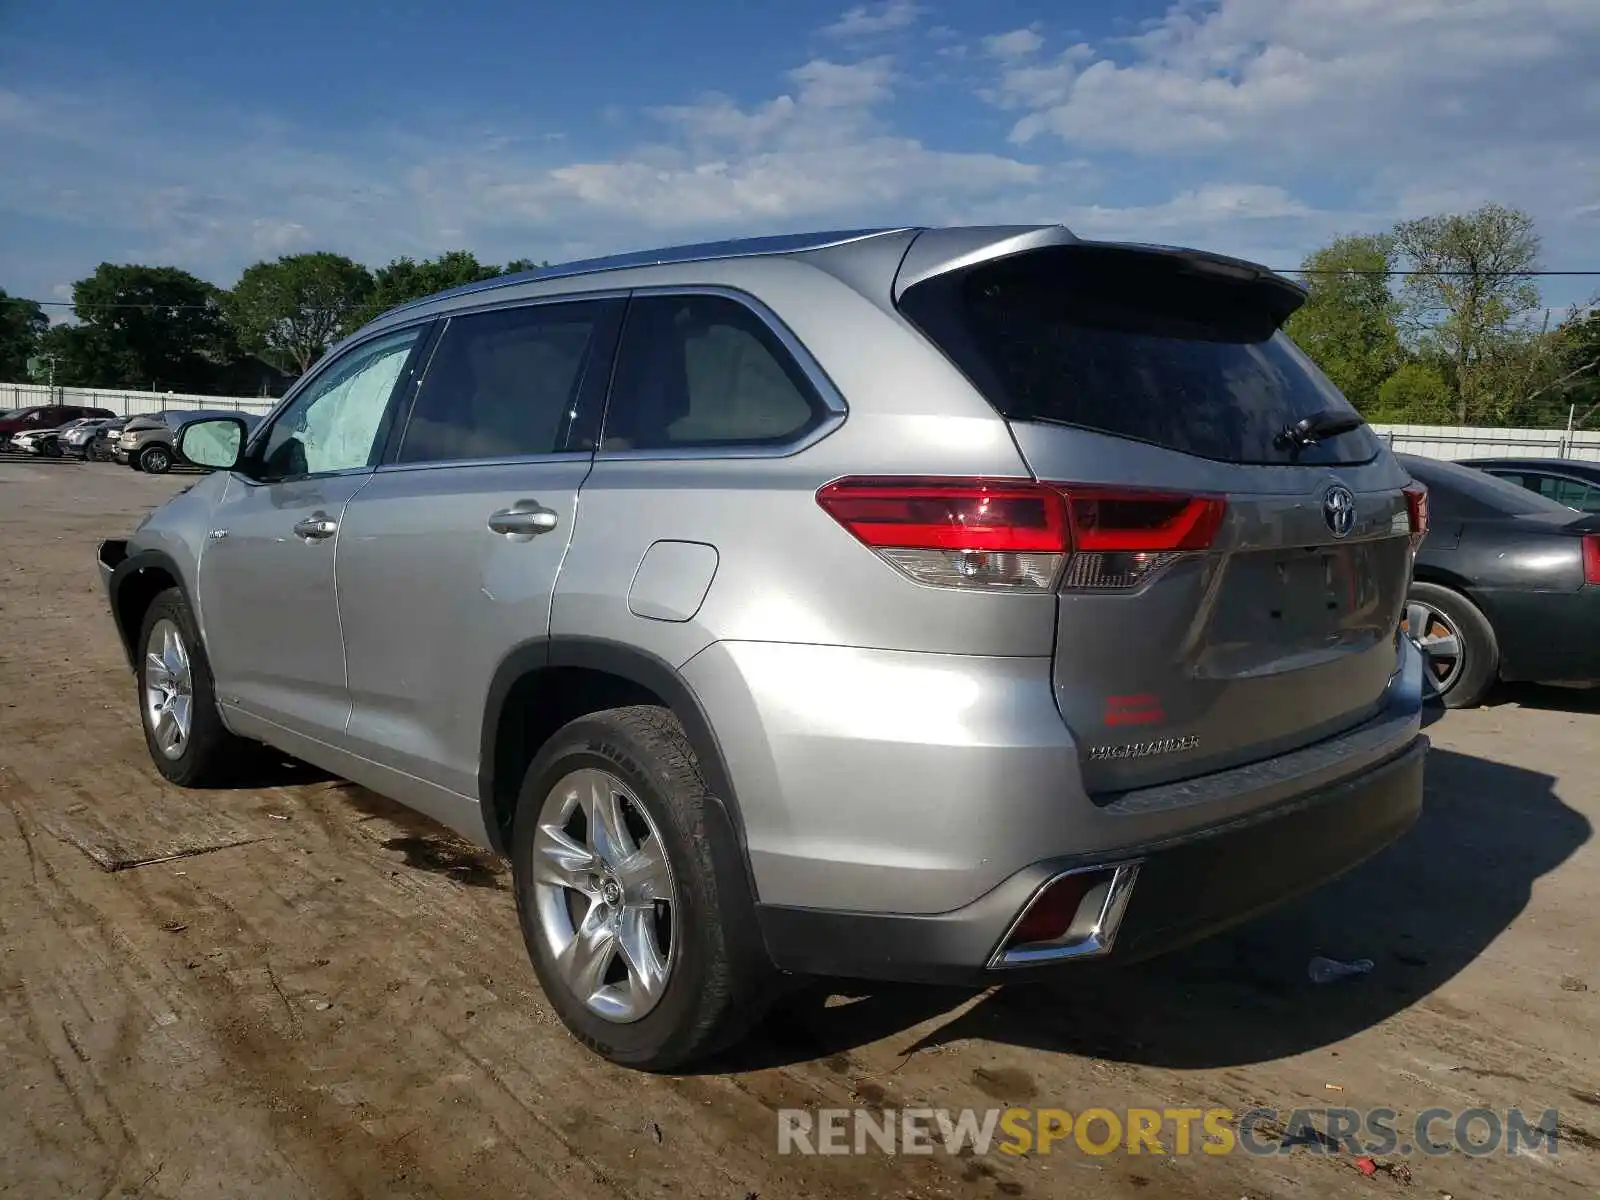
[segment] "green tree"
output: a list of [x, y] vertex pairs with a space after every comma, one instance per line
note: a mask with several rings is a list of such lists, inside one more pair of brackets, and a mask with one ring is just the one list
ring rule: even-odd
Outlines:
[[1367, 415], [1376, 423], [1448, 424], [1454, 419], [1454, 405], [1448, 382], [1437, 366], [1423, 362], [1410, 362], [1402, 365], [1381, 384], [1375, 409]]
[[1456, 421], [1466, 424], [1509, 399], [1495, 390], [1507, 377], [1502, 361], [1532, 336], [1525, 317], [1540, 306], [1540, 294], [1529, 274], [1537, 266], [1541, 243], [1531, 217], [1521, 211], [1490, 203], [1471, 213], [1442, 215], [1399, 223], [1394, 233], [1396, 251], [1411, 271], [1401, 291], [1406, 313], [1419, 349], [1434, 352], [1449, 363]]
[[373, 278], [365, 267], [344, 256], [328, 252], [310, 252], [257, 263], [246, 269], [225, 302], [228, 318], [242, 347], [279, 367], [303, 373], [336, 341], [351, 319], [362, 311], [373, 291]]
[[39, 305], [33, 301], [9, 297], [4, 289], [0, 287], [0, 381], [21, 381], [27, 379], [27, 360], [34, 355], [39, 342], [49, 325], [48, 319]]
[[394, 307], [452, 288], [492, 278], [502, 273], [500, 269], [491, 265], [481, 264], [471, 252], [458, 250], [444, 253], [437, 258], [417, 261], [407, 257], [396, 258], [374, 273], [374, 286], [367, 303], [365, 316], [369, 318]]
[[1380, 387], [1402, 361], [1395, 300], [1388, 286], [1388, 273], [1392, 268], [1393, 239], [1384, 235], [1350, 235], [1312, 253], [1302, 262], [1302, 276], [1309, 293], [1307, 301], [1289, 320], [1285, 329], [1363, 414], [1378, 404]]
[[78, 324], [61, 333], [51, 329], [47, 351], [60, 354], [56, 381], [91, 386], [183, 391], [208, 391], [219, 364], [233, 354], [233, 343], [222, 316], [216, 287], [179, 268], [101, 263], [92, 275], [73, 284], [73, 302]]
[[536, 260], [529, 258], [520, 258], [509, 261], [501, 270], [502, 274], [513, 274], [536, 270], [549, 268], [552, 264], [546, 260]]
[[1591, 303], [1586, 312], [1576, 312], [1557, 330], [1559, 374], [1547, 387], [1546, 394], [1552, 397], [1556, 406], [1573, 406], [1573, 418], [1577, 427], [1588, 427], [1585, 423], [1600, 417], [1600, 300]]

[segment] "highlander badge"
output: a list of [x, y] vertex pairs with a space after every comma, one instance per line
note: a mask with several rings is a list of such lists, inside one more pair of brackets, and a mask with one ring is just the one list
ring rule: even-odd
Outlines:
[[1199, 748], [1199, 738], [1196, 734], [1117, 745], [1103, 745], [1091, 747], [1089, 754], [1089, 761], [1136, 759], [1157, 755], [1189, 751]]

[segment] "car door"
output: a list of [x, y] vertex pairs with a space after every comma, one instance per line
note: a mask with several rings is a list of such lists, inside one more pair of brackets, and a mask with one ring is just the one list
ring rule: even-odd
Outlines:
[[337, 579], [352, 703], [346, 741], [353, 752], [439, 789], [431, 798], [406, 790], [407, 801], [460, 829], [475, 819], [483, 712], [493, 673], [513, 646], [537, 643], [547, 635], [556, 576], [574, 528], [579, 488], [591, 466], [593, 443], [623, 304], [621, 297], [524, 305], [451, 317], [442, 328], [414, 400], [383, 464], [349, 506], [341, 530]]
[[370, 481], [393, 420], [394, 402], [428, 327], [421, 325], [376, 336], [347, 350], [318, 370], [252, 441], [241, 468], [231, 472], [215, 511], [198, 567], [200, 617], [220, 703], [300, 734], [328, 742], [342, 733], [350, 706], [335, 590], [334, 564], [340, 523], [350, 498]]

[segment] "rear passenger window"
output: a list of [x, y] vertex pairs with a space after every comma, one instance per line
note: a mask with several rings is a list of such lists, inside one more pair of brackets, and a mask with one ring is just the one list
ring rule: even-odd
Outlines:
[[608, 408], [602, 450], [713, 449], [785, 444], [817, 427], [826, 411], [800, 368], [767, 324], [745, 305], [725, 297], [706, 295], [641, 297], [630, 302]]
[[614, 318], [616, 305], [606, 302], [579, 302], [514, 308], [450, 318], [432, 356], [404, 432], [397, 461], [412, 463], [551, 454], [567, 448], [568, 434], [578, 416], [582, 388], [594, 347]]
[[1546, 476], [1541, 479], [1541, 494], [1567, 507], [1582, 511], [1584, 507], [1585, 498], [1590, 489], [1581, 481]]

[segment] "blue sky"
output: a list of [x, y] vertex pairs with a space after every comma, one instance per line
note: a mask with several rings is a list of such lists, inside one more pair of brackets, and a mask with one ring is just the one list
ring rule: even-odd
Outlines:
[[[1600, 268], [1600, 0], [1184, 0], [1173, 7], [1134, 0], [882, 0], [862, 6], [805, 0], [773, 5], [586, 0], [582, 3], [351, 4], [333, 0], [241, 4], [0, 1], [0, 285], [12, 293], [58, 300], [100, 260], [176, 263], [227, 287], [252, 260], [308, 249], [337, 249], [372, 264], [464, 246], [488, 260], [573, 257], [718, 235], [871, 224], [1062, 221], [1085, 235], [1197, 244], [1287, 267], [1333, 235], [1496, 199], [1537, 216], [1549, 268]], [[1546, 299], [1559, 306], [1600, 292], [1600, 279], [1547, 282]]]

